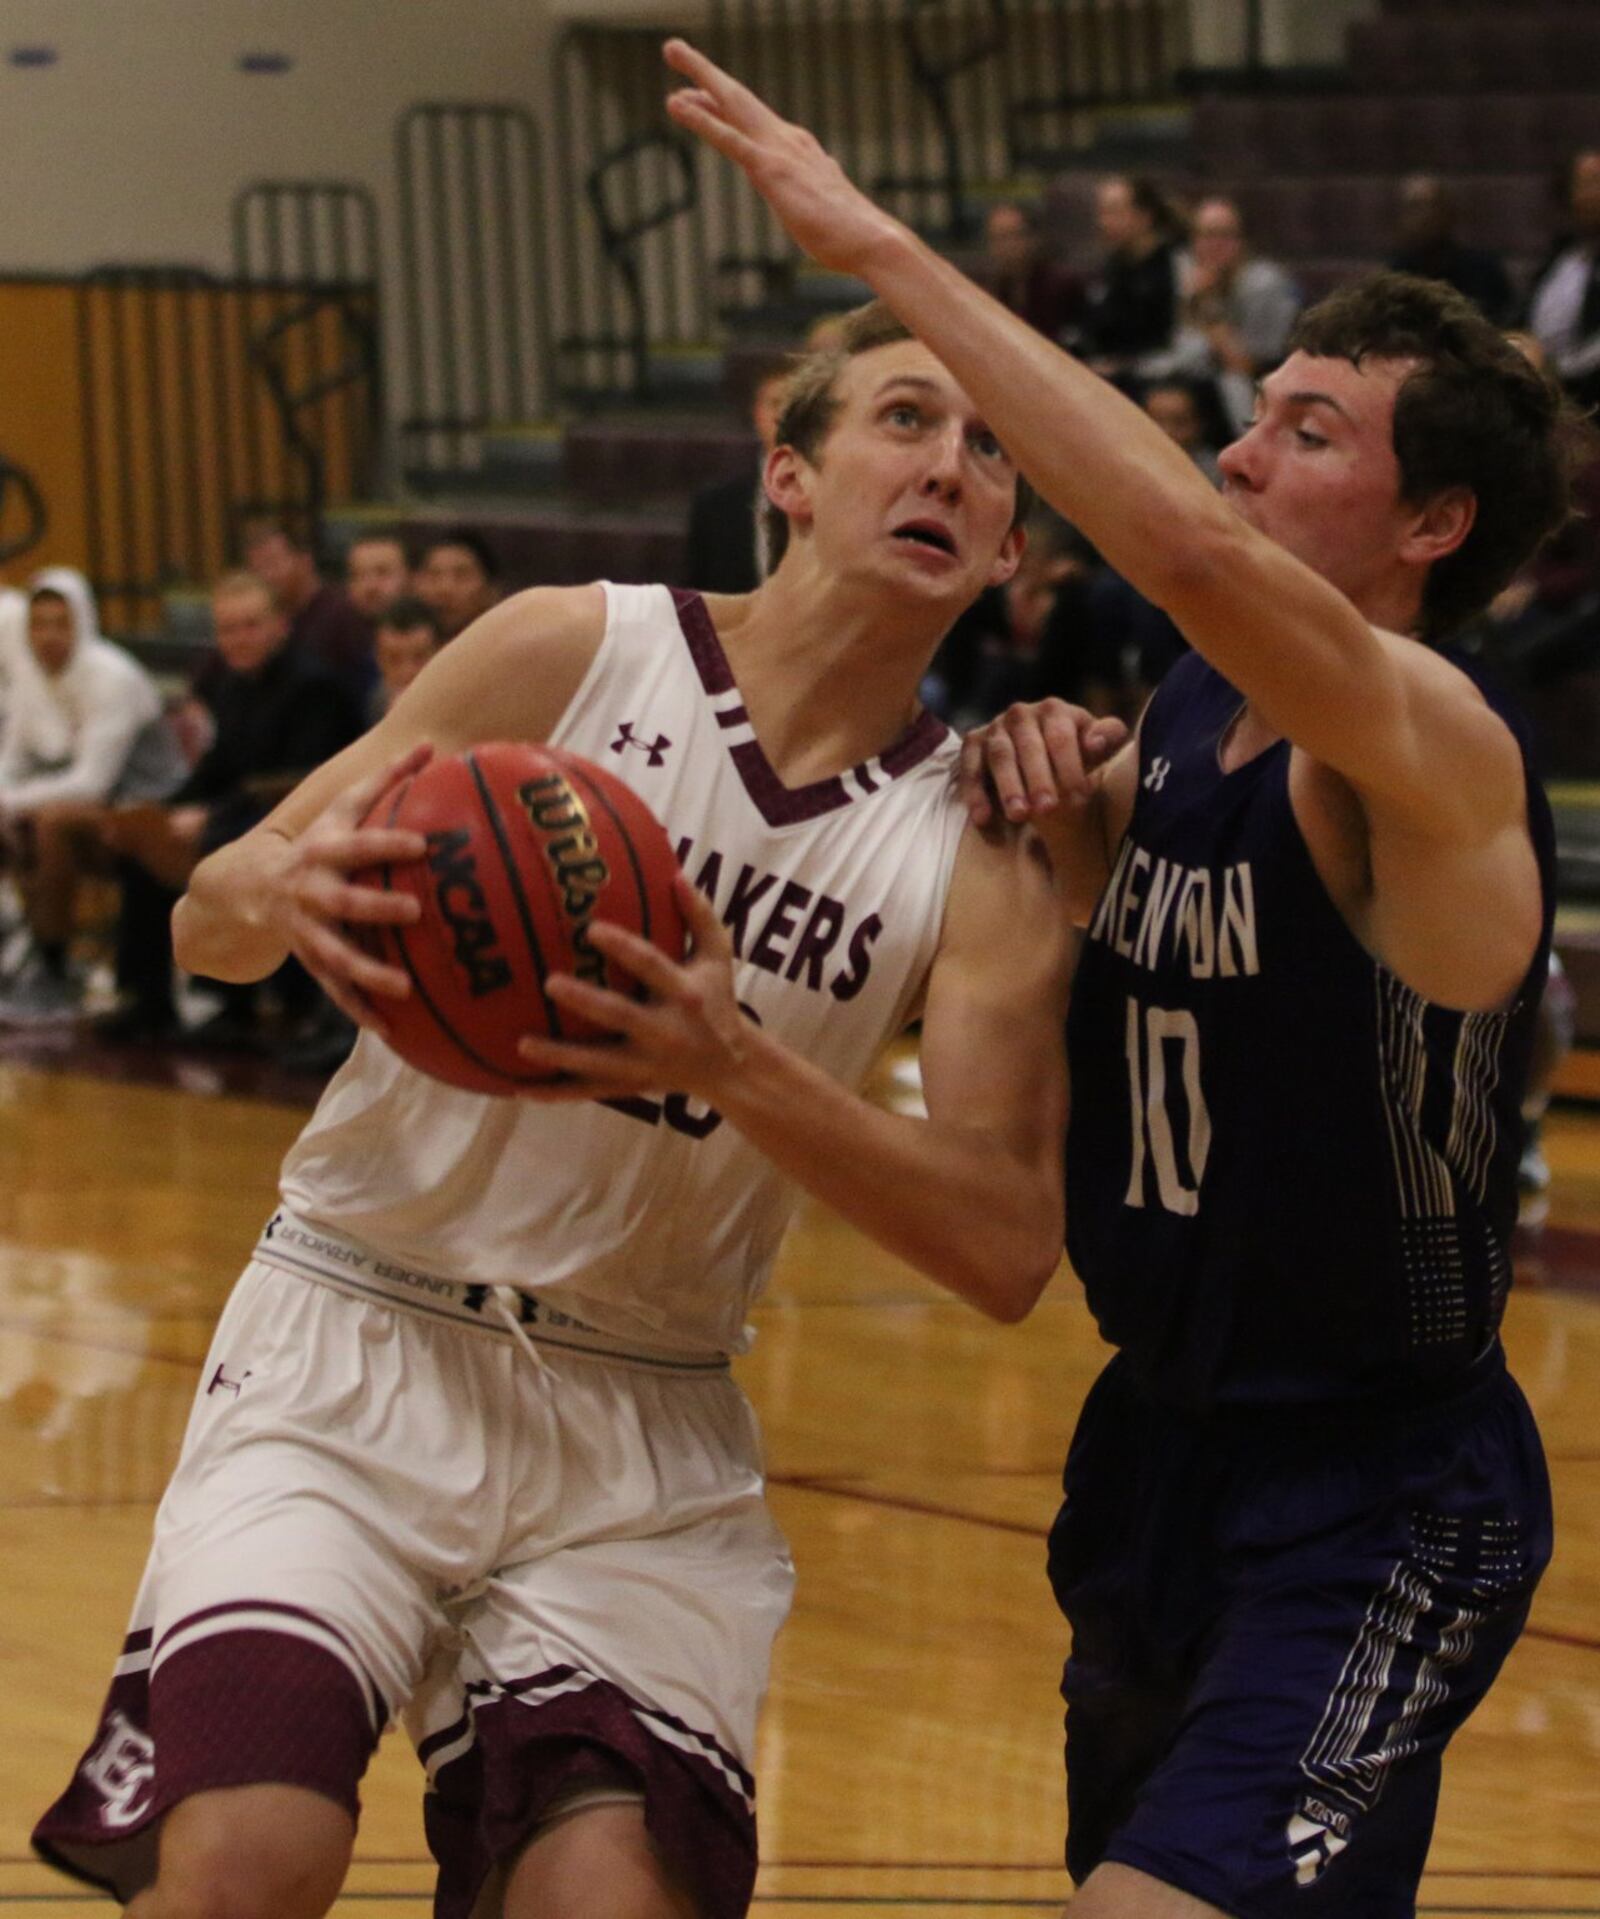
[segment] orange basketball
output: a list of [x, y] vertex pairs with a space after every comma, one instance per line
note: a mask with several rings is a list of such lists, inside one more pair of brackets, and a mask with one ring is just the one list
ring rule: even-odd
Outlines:
[[643, 995], [631, 977], [606, 962], [587, 937], [593, 921], [611, 921], [650, 940], [675, 959], [684, 953], [685, 925], [671, 888], [678, 866], [664, 829], [641, 799], [605, 770], [573, 754], [542, 746], [496, 742], [433, 761], [397, 789], [383, 794], [365, 822], [422, 833], [429, 849], [422, 861], [375, 868], [356, 876], [357, 883], [411, 892], [422, 904], [422, 916], [410, 926], [357, 928], [367, 949], [410, 975], [412, 992], [382, 1007], [396, 1052], [418, 1070], [458, 1088], [503, 1095], [547, 1077], [518, 1057], [517, 1041], [530, 1033], [577, 1041], [609, 1036], [558, 1008], [544, 990], [548, 975], [564, 971], [613, 989]]

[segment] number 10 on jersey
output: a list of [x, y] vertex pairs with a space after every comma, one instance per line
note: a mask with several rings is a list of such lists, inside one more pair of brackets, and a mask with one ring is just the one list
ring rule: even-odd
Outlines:
[[[1211, 1139], [1211, 1126], [1201, 1087], [1199, 1029], [1192, 1013], [1183, 1009], [1144, 1008], [1131, 996], [1126, 1007], [1126, 1050], [1129, 1079], [1132, 1150], [1131, 1169], [1125, 1204], [1141, 1208], [1146, 1204], [1146, 1158], [1153, 1163], [1160, 1204], [1170, 1212], [1188, 1217], [1198, 1212], [1199, 1192]], [[1169, 1048], [1176, 1052], [1188, 1119], [1186, 1157], [1193, 1184], [1186, 1183], [1178, 1165], [1169, 1094]]]

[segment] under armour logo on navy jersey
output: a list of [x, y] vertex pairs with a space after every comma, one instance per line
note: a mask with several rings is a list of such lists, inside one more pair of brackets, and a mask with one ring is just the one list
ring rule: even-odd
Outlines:
[[666, 735], [658, 735], [653, 743], [641, 738], [635, 738], [633, 722], [620, 722], [617, 738], [611, 743], [610, 750], [620, 756], [626, 748], [632, 747], [648, 754], [648, 765], [652, 768], [661, 766], [664, 762], [665, 752], [673, 743]]
[[1143, 781], [1144, 787], [1148, 790], [1159, 791], [1163, 788], [1167, 776], [1171, 769], [1172, 762], [1168, 758], [1157, 756], [1152, 761]]

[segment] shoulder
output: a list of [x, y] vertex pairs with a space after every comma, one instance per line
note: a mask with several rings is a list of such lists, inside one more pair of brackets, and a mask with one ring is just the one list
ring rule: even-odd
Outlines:
[[481, 656], [484, 662], [544, 661], [555, 655], [594, 654], [605, 635], [609, 614], [607, 589], [597, 582], [575, 587], [536, 587], [512, 594], [480, 617], [444, 650], [444, 656]]
[[968, 823], [958, 847], [939, 948], [939, 960], [955, 960], [991, 973], [1011, 991], [1036, 978], [1054, 977], [1070, 955], [1072, 939], [1061, 888], [1046, 844], [1034, 830], [1001, 825], [981, 829]]

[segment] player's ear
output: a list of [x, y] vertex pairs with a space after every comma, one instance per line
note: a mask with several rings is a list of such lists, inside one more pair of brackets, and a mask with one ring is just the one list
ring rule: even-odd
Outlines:
[[809, 523], [811, 516], [810, 483], [814, 469], [794, 447], [780, 443], [766, 456], [763, 478], [764, 489], [768, 498], [794, 523]]
[[1458, 550], [1468, 537], [1475, 523], [1477, 508], [1477, 497], [1468, 486], [1453, 486], [1431, 497], [1417, 512], [1401, 546], [1401, 557], [1422, 564], [1434, 564]]
[[1007, 584], [1016, 573], [1025, 549], [1027, 538], [1025, 528], [1020, 525], [1013, 525], [1008, 531], [986, 581], [988, 587], [998, 587]]

